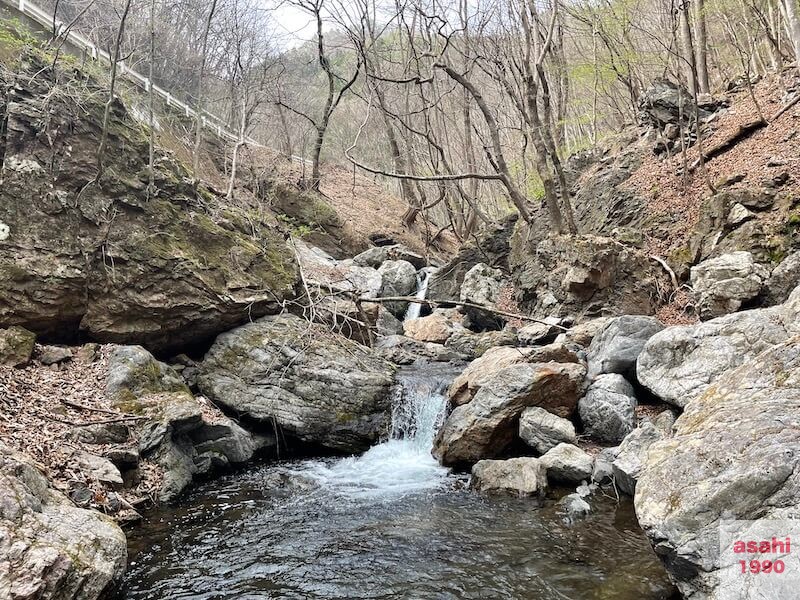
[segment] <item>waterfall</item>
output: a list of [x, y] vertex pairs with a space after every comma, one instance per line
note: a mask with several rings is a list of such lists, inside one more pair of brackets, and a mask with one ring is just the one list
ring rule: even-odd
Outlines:
[[299, 473], [314, 480], [321, 486], [351, 498], [392, 498], [405, 494], [440, 488], [451, 480], [450, 471], [438, 464], [431, 454], [433, 440], [445, 416], [447, 401], [445, 395], [447, 386], [456, 373], [454, 367], [447, 365], [427, 365], [422, 368], [407, 368], [398, 374], [398, 383], [394, 390], [389, 439], [374, 446], [362, 455], [330, 461], [310, 461]]
[[[431, 276], [437, 269], [433, 267], [425, 267], [417, 273], [417, 287], [416, 298], [422, 300], [426, 298], [429, 280]], [[410, 303], [407, 309], [404, 319], [406, 321], [413, 319], [419, 318], [422, 306], [420, 303]]]

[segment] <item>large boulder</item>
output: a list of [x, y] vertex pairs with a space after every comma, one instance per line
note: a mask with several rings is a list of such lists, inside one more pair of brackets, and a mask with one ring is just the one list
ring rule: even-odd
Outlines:
[[[380, 290], [380, 297], [389, 297], [408, 296], [414, 293], [417, 285], [416, 270], [412, 264], [403, 260], [386, 260], [377, 271], [382, 276], [382, 284]], [[403, 318], [408, 307], [409, 302], [399, 301], [384, 302], [385, 307], [399, 319]]]
[[67, 497], [53, 488], [31, 458], [16, 452], [0, 442], [0, 597], [11, 599], [94, 600], [104, 594], [108, 594], [121, 579], [125, 571], [127, 555], [125, 534], [112, 519], [98, 512], [75, 507]]
[[374, 345], [375, 352], [389, 362], [400, 365], [410, 364], [420, 360], [427, 360], [437, 362], [462, 361], [469, 358], [455, 349], [438, 343], [418, 341], [402, 335], [381, 336]]
[[394, 380], [394, 368], [370, 349], [338, 337], [293, 315], [286, 314], [264, 318], [218, 336], [200, 366], [197, 386], [213, 401], [248, 418], [277, 428], [306, 442], [313, 442], [339, 451], [358, 451], [368, 448], [384, 430], [390, 405], [389, 389]]
[[550, 362], [513, 365], [499, 371], [487, 379], [470, 403], [455, 408], [446, 420], [436, 437], [433, 453], [444, 465], [472, 463], [485, 458], [495, 458], [516, 438], [520, 414], [526, 407], [539, 406], [561, 417], [568, 417], [574, 413], [585, 373], [585, 368], [579, 364]]
[[577, 363], [579, 359], [573, 351], [561, 344], [552, 344], [547, 346], [518, 348], [507, 346], [501, 346], [490, 348], [483, 353], [480, 357], [472, 361], [458, 377], [453, 382], [448, 391], [448, 396], [451, 403], [456, 406], [470, 402], [478, 391], [490, 377], [509, 366], [522, 363], [534, 363], [555, 361], [562, 363], [573, 362]]
[[636, 489], [635, 504], [638, 520], [683, 596], [695, 599], [714, 598], [718, 574], [719, 528], [721, 520], [796, 519], [800, 513], [800, 338], [794, 337], [749, 360], [721, 378], [700, 397], [688, 405], [684, 413], [675, 423], [673, 437], [652, 444]]
[[463, 319], [463, 315], [454, 309], [436, 309], [433, 313], [424, 317], [408, 320], [403, 322], [403, 331], [406, 336], [418, 341], [444, 344], [456, 330], [456, 326], [461, 324]]
[[30, 361], [35, 345], [36, 338], [35, 334], [22, 327], [14, 326], [5, 329], [0, 329], [0, 365], [16, 367], [24, 366]]
[[550, 235], [533, 244], [523, 234], [516, 234], [512, 240], [512, 252], [509, 259], [517, 300], [521, 308], [536, 317], [571, 317], [575, 322], [595, 317], [628, 314], [653, 314], [657, 307], [659, 269], [641, 250], [620, 244], [609, 238], [587, 235], [578, 236]]
[[738, 311], [744, 303], [753, 299], [760, 293], [763, 284], [769, 273], [765, 267], [755, 262], [753, 255], [746, 251], [739, 251], [706, 260], [691, 268], [690, 279], [699, 315], [703, 320]]
[[598, 376], [591, 384], [585, 396], [579, 400], [578, 411], [585, 433], [601, 441], [615, 443], [621, 442], [634, 428], [636, 423], [635, 410], [637, 403], [634, 390], [630, 383], [622, 376], [617, 374], [604, 374]]
[[636, 361], [647, 340], [665, 327], [654, 317], [631, 315], [624, 315], [610, 320], [592, 340], [587, 353], [588, 371], [588, 376], [592, 378], [600, 374], [614, 373], [631, 376], [635, 376]]
[[562, 443], [574, 444], [577, 438], [574, 425], [569, 420], [558, 416], [541, 407], [531, 407], [525, 409], [520, 416], [519, 427], [519, 437], [540, 454], [544, 454], [556, 446]]
[[[500, 296], [501, 290], [505, 284], [503, 273], [499, 269], [495, 269], [484, 263], [478, 263], [466, 272], [460, 291], [459, 298], [461, 302], [477, 304], [490, 307], [494, 307]], [[470, 327], [476, 330], [489, 329], [500, 329], [504, 323], [504, 319], [498, 315], [488, 311], [468, 306], [464, 306], [463, 310], [469, 319]]]
[[403, 260], [409, 262], [417, 269], [423, 269], [427, 264], [427, 260], [421, 255], [400, 244], [395, 245], [381, 246], [372, 247], [353, 257], [353, 262], [360, 266], [371, 267], [377, 269], [387, 260]]
[[[97, 180], [96, 156], [101, 134], [105, 100], [103, 94], [84, 94], [77, 103], [71, 95], [53, 94], [50, 79], [35, 76], [50, 64], [44, 56], [30, 54], [16, 75], [22, 83], [4, 79], [4, 149], [0, 171], [0, 222], [5, 232], [0, 238], [0, 327], [19, 325], [45, 337], [68, 339], [83, 333], [103, 342], [138, 343], [161, 351], [209, 340], [219, 333], [251, 319], [279, 310], [281, 302], [292, 297], [298, 268], [278, 229], [265, 217], [216, 195], [202, 185], [196, 190], [189, 172], [177, 161], [157, 148], [154, 174], [156, 195], [148, 197], [148, 137], [138, 121], [129, 114], [118, 97], [112, 105], [106, 129], [108, 135], [102, 175]], [[102, 87], [106, 84], [90, 80], [86, 85]], [[42, 135], [42, 123], [47, 123], [48, 135]]]
[[652, 422], [644, 421], [641, 425], [629, 434], [625, 438], [616, 450], [612, 466], [614, 480], [619, 489], [629, 496], [633, 496], [639, 479], [647, 460], [647, 452], [655, 442], [665, 437], [664, 433], [657, 428]]
[[338, 260], [323, 250], [296, 238], [292, 238], [289, 243], [289, 247], [293, 250], [304, 275], [307, 284], [313, 289], [319, 290], [321, 294], [330, 293], [334, 294], [349, 293], [371, 298], [378, 297], [383, 282], [380, 273], [374, 268], [360, 264], [353, 259]]
[[793, 289], [800, 285], [800, 251], [789, 254], [774, 269], [765, 284], [765, 291], [766, 301], [771, 305], [783, 303], [787, 300]]
[[588, 453], [572, 444], [562, 443], [556, 446], [543, 455], [540, 460], [546, 471], [548, 479], [560, 483], [575, 484], [585, 481], [591, 481], [594, 461]]
[[544, 496], [547, 489], [546, 469], [537, 458], [521, 457], [504, 460], [481, 460], [474, 465], [471, 472], [470, 487], [479, 491], [516, 494], [520, 496]]
[[637, 361], [637, 379], [650, 391], [666, 402], [678, 407], [683, 407], [699, 396], [723, 374], [750, 360], [767, 349], [784, 341], [793, 334], [800, 333], [800, 288], [797, 288], [785, 304], [774, 307], [746, 311], [723, 316], [697, 325], [677, 326], [670, 327], [653, 336], [646, 344]]

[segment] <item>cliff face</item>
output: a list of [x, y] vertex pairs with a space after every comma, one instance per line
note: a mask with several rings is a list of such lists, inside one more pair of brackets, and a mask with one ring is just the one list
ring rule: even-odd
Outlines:
[[102, 176], [97, 180], [96, 153], [100, 142], [106, 89], [94, 76], [67, 56], [60, 61], [74, 67], [52, 69], [50, 57], [34, 48], [12, 69], [3, 69], [0, 78], [0, 116], [4, 125], [0, 142], [0, 327], [17, 324], [50, 338], [69, 339], [82, 332], [99, 341], [142, 343], [153, 349], [164, 350], [207, 339], [251, 318], [274, 312], [293, 289], [297, 278], [297, 266], [279, 231], [261, 214], [243, 204], [235, 205], [201, 186], [195, 191], [185, 168], [171, 155], [156, 149], [155, 194], [148, 194], [148, 135], [143, 125], [135, 121], [118, 98], [112, 107]]

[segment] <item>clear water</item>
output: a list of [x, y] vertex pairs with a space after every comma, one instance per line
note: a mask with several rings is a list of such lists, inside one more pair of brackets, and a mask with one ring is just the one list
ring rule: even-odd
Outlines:
[[663, 569], [637, 526], [630, 503], [617, 505], [612, 499], [592, 498], [593, 511], [587, 519], [568, 526], [554, 501], [541, 508], [528, 499], [483, 496], [466, 489], [466, 477], [444, 470], [430, 455], [431, 442], [444, 413], [443, 386], [453, 374], [440, 367], [403, 373], [403, 387], [396, 397], [392, 438], [359, 457], [281, 462], [251, 469], [199, 486], [177, 506], [159, 509], [129, 536], [130, 564], [122, 599], [352, 599], [459, 599], [486, 598], [618, 600], [659, 600], [673, 597]]
[[[426, 298], [430, 276], [437, 270], [432, 267], [426, 267], [417, 272], [417, 287], [416, 298], [423, 300]], [[418, 318], [421, 315], [422, 303], [409, 303], [404, 319], [405, 320], [410, 320]]]

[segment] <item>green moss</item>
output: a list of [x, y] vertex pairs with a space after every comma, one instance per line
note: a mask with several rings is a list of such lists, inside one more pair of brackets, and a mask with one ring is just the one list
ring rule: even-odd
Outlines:
[[0, 19], [0, 63], [12, 70], [18, 65], [21, 59], [29, 50], [38, 46], [38, 41], [34, 38], [26, 27], [18, 19]]

